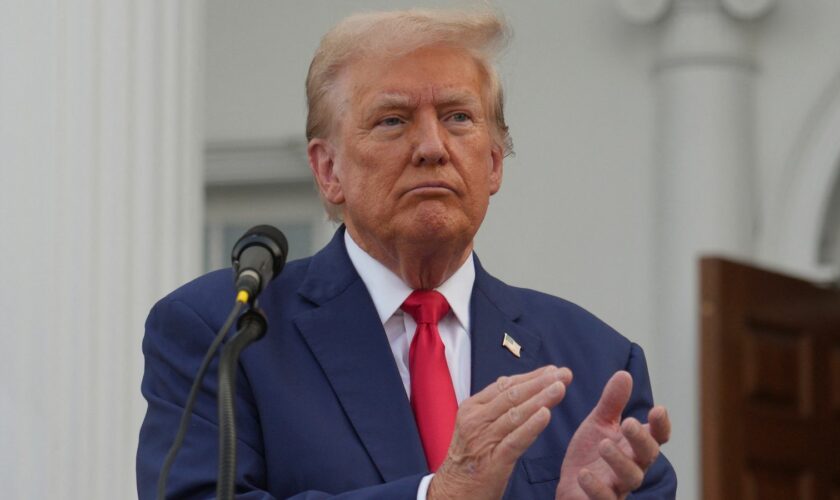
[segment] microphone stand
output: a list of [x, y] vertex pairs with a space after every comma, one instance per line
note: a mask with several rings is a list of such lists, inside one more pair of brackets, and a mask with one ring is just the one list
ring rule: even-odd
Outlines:
[[235, 405], [236, 378], [238, 362], [241, 352], [249, 345], [259, 339], [265, 334], [267, 327], [267, 321], [262, 311], [256, 307], [244, 312], [237, 324], [238, 330], [226, 344], [222, 350], [219, 367], [218, 378], [219, 448], [219, 463], [217, 489], [217, 499], [222, 500], [233, 500], [236, 471], [236, 438]]

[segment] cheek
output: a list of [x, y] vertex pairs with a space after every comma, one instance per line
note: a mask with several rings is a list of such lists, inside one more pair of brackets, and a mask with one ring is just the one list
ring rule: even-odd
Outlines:
[[373, 189], [382, 194], [393, 189], [405, 171], [406, 160], [405, 156], [396, 144], [392, 147], [372, 148], [359, 157], [359, 163], [357, 170], [361, 177], [360, 182], [368, 188]]
[[471, 166], [469, 174], [473, 183], [480, 185], [488, 185], [492, 186], [494, 182], [494, 167], [495, 163], [491, 147], [486, 141], [480, 140], [476, 140], [469, 143], [465, 143], [464, 147], [460, 148], [460, 157], [463, 164]]
[[398, 178], [394, 174], [393, 169], [389, 169], [379, 161], [367, 161], [363, 158], [360, 163], [352, 164], [346, 173], [342, 181], [342, 185], [349, 204], [353, 205], [366, 212], [377, 212], [386, 208], [386, 202]]

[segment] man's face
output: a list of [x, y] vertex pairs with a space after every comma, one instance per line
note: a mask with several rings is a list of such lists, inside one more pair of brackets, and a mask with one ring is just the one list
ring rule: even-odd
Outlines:
[[436, 47], [420, 49], [398, 59], [357, 61], [346, 67], [338, 83], [340, 102], [332, 137], [314, 151], [310, 143], [310, 158], [324, 196], [330, 201], [341, 206], [344, 221], [354, 237], [363, 247], [376, 245], [388, 251], [397, 242], [421, 245], [471, 242], [485, 215], [490, 196], [499, 190], [502, 174], [502, 151], [494, 139], [482, 71], [470, 55], [459, 49]]

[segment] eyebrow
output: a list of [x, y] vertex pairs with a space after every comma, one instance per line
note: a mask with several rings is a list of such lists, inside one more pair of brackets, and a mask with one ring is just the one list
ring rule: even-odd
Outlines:
[[440, 92], [437, 98], [435, 99], [438, 106], [462, 105], [467, 106], [480, 106], [480, 100], [474, 93], [464, 90], [445, 90]]
[[[384, 110], [410, 108], [416, 106], [416, 99], [402, 93], [394, 93], [382, 93], [374, 99], [366, 116], [368, 117]], [[438, 92], [435, 101], [435, 106], [441, 106], [446, 107], [455, 105], [459, 105], [471, 107], [480, 107], [480, 100], [472, 92], [465, 90], [443, 90]]]
[[370, 109], [374, 111], [384, 109], [405, 108], [413, 106], [412, 100], [408, 95], [397, 93], [384, 93], [386, 94], [381, 94], [375, 98], [370, 107]]

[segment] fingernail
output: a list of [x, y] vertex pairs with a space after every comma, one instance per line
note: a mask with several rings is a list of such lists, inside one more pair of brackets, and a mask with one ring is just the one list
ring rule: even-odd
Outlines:
[[549, 387], [549, 394], [555, 396], [560, 394], [561, 390], [561, 385], [563, 385], [559, 382], [553, 382]]

